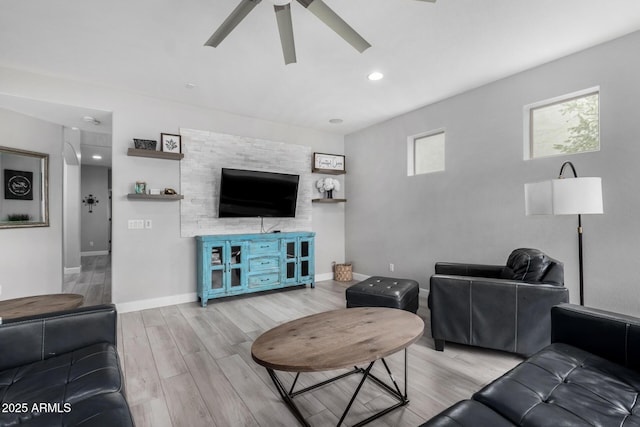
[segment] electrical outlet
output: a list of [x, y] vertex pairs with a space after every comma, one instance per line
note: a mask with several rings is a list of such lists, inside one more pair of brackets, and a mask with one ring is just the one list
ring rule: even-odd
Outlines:
[[145, 221], [144, 228], [149, 229], [153, 228], [152, 227], [152, 220], [148, 219], [146, 220]]
[[94, 242], [93, 241], [89, 241], [89, 246], [92, 247], [94, 246]]
[[394, 272], [395, 267], [393, 263], [390, 263], [389, 266], [389, 270], [390, 272]]

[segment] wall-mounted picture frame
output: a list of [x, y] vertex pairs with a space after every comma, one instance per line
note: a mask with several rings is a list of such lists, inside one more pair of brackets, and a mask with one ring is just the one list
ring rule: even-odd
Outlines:
[[342, 174], [346, 173], [345, 166], [345, 156], [343, 155], [323, 153], [313, 153], [312, 172], [322, 173], [337, 174]]
[[33, 172], [4, 169], [4, 177], [5, 187], [4, 198], [8, 200], [33, 200]]
[[179, 135], [165, 133], [161, 133], [161, 149], [163, 152], [174, 153], [181, 153], [181, 136]]

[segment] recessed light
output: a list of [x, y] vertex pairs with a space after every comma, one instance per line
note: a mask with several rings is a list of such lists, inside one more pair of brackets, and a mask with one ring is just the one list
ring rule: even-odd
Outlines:
[[197, 85], [193, 83], [186, 83], [185, 86], [186, 88], [191, 89], [195, 88]]
[[334, 124], [339, 124], [343, 123], [343, 119], [337, 118], [333, 118], [329, 120], [329, 123]]
[[71, 130], [76, 131], [80, 130], [79, 129], [78, 127], [71, 127]]
[[102, 156], [100, 155], [93, 155], [92, 158], [96, 160], [101, 160], [102, 158]]
[[380, 72], [376, 71], [369, 74], [368, 77], [369, 80], [374, 81], [381, 80], [384, 76], [385, 75]]

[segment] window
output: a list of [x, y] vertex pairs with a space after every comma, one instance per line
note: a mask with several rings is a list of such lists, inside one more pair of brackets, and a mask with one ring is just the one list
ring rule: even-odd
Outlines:
[[529, 159], [586, 152], [600, 151], [599, 124], [599, 88], [592, 88], [587, 90], [571, 94], [534, 104], [525, 107], [525, 159]]
[[445, 132], [441, 130], [409, 137], [408, 140], [408, 176], [436, 172], [445, 170]]

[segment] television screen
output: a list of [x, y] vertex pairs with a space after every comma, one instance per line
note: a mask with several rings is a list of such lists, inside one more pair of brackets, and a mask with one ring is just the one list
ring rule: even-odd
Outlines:
[[236, 169], [223, 168], [221, 176], [219, 210], [219, 217], [295, 217], [299, 175]]

